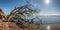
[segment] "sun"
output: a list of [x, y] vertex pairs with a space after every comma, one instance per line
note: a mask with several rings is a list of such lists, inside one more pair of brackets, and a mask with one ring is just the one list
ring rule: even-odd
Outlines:
[[45, 0], [45, 3], [48, 4], [50, 3], [50, 0]]

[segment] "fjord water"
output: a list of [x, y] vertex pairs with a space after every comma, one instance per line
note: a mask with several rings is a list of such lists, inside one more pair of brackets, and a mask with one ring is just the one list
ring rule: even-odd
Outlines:
[[60, 15], [51, 15], [47, 16], [43, 16], [39, 17], [42, 19], [42, 24], [59, 24], [60, 22]]

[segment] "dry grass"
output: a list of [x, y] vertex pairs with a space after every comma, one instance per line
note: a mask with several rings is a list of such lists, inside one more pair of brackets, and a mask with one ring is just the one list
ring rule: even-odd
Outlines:
[[[29, 25], [25, 28], [22, 28], [14, 23], [12, 22], [0, 22], [0, 30], [47, 30], [47, 28], [45, 27], [49, 26], [49, 25], [37, 25], [31, 24], [33, 25]], [[51, 26], [50, 29], [51, 30], [60, 30], [60, 24], [54, 24], [52, 25], [50, 25]]]

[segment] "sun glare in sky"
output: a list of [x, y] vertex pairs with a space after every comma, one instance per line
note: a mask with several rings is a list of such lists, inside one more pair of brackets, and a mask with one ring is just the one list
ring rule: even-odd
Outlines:
[[[53, 14], [53, 15], [60, 15], [60, 0], [6, 0], [6, 1], [5, 0], [0, 0], [0, 8], [3, 9], [4, 12], [5, 12], [5, 14], [10, 14], [11, 11], [14, 9], [15, 5], [16, 7], [20, 7], [23, 6], [27, 4], [27, 1], [30, 3], [30, 5], [32, 5], [32, 8], [40, 9], [38, 10], [42, 15], [52, 15]], [[40, 10], [40, 11], [39, 10]]]
[[48, 4], [50, 3], [50, 0], [45, 0], [45, 3]]

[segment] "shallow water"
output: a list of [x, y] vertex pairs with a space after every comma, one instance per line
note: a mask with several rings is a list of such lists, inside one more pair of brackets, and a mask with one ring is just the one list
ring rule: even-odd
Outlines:
[[60, 21], [60, 16], [41, 16], [40, 18], [42, 19], [42, 23], [45, 24], [57, 24], [58, 23], [59, 25]]

